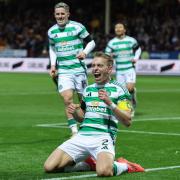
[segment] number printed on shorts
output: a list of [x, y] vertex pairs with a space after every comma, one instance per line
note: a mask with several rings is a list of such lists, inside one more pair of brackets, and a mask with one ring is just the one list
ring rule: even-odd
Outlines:
[[108, 149], [108, 139], [103, 139], [102, 142], [103, 140], [101, 149]]
[[82, 88], [84, 89], [87, 85], [87, 84], [86, 80], [84, 80], [80, 83], [82, 83]]

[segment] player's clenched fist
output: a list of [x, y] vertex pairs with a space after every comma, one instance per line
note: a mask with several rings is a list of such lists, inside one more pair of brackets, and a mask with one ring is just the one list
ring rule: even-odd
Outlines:
[[68, 111], [70, 114], [74, 114], [76, 110], [80, 107], [79, 104], [77, 104], [71, 103], [68, 107]]
[[98, 92], [98, 97], [102, 100], [108, 105], [110, 105], [112, 102], [109, 97], [107, 93], [104, 89], [100, 89]]

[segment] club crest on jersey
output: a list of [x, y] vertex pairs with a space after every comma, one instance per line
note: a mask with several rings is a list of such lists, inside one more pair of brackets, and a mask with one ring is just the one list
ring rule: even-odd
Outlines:
[[97, 101], [92, 101], [91, 104], [93, 106], [99, 106], [99, 102]]
[[65, 46], [69, 43], [66, 41], [62, 41], [61, 43], [60, 41], [61, 46]]

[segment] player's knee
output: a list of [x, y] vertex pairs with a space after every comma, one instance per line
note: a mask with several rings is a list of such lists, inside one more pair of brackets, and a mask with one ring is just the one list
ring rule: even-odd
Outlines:
[[112, 167], [107, 167], [103, 166], [105, 167], [97, 167], [96, 170], [97, 176], [104, 177], [102, 176], [108, 177], [109, 176], [113, 176], [113, 174]]
[[133, 83], [128, 83], [127, 86], [128, 91], [131, 93], [133, 93], [135, 88], [135, 84]]
[[50, 173], [53, 172], [54, 168], [54, 167], [47, 163], [45, 163], [44, 166], [44, 170], [46, 173]]
[[129, 86], [127, 87], [129, 92], [132, 93], [134, 92], [134, 86]]
[[72, 97], [68, 96], [65, 96], [63, 97], [65, 105], [67, 105], [67, 106], [71, 104], [72, 102]]

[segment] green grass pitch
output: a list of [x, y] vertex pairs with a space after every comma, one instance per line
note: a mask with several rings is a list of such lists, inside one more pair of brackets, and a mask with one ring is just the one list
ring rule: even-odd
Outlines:
[[[95, 174], [94, 172], [74, 173], [60, 173], [46, 174], [43, 170], [43, 164], [48, 156], [56, 147], [70, 136], [70, 131], [63, 126], [48, 127], [52, 124], [61, 123], [65, 123], [64, 106], [56, 90], [55, 86], [52, 82], [48, 74], [0, 73], [0, 151], [0, 180], [28, 180], [64, 178], [74, 179], [70, 176], [77, 176], [82, 179], [100, 179], [102, 178], [92, 177], [82, 178], [83, 175]], [[180, 77], [137, 76], [138, 104], [136, 114], [132, 126], [128, 128], [120, 127], [116, 144], [116, 157], [123, 156], [129, 160], [139, 163], [147, 169], [153, 168], [154, 171], [142, 173], [123, 174], [119, 177], [103, 178], [103, 179], [140, 180], [172, 180], [180, 179], [180, 168], [174, 168], [170, 169], [171, 166], [180, 166]], [[46, 127], [36, 126], [46, 124]], [[163, 168], [158, 171], [157, 168]]]

